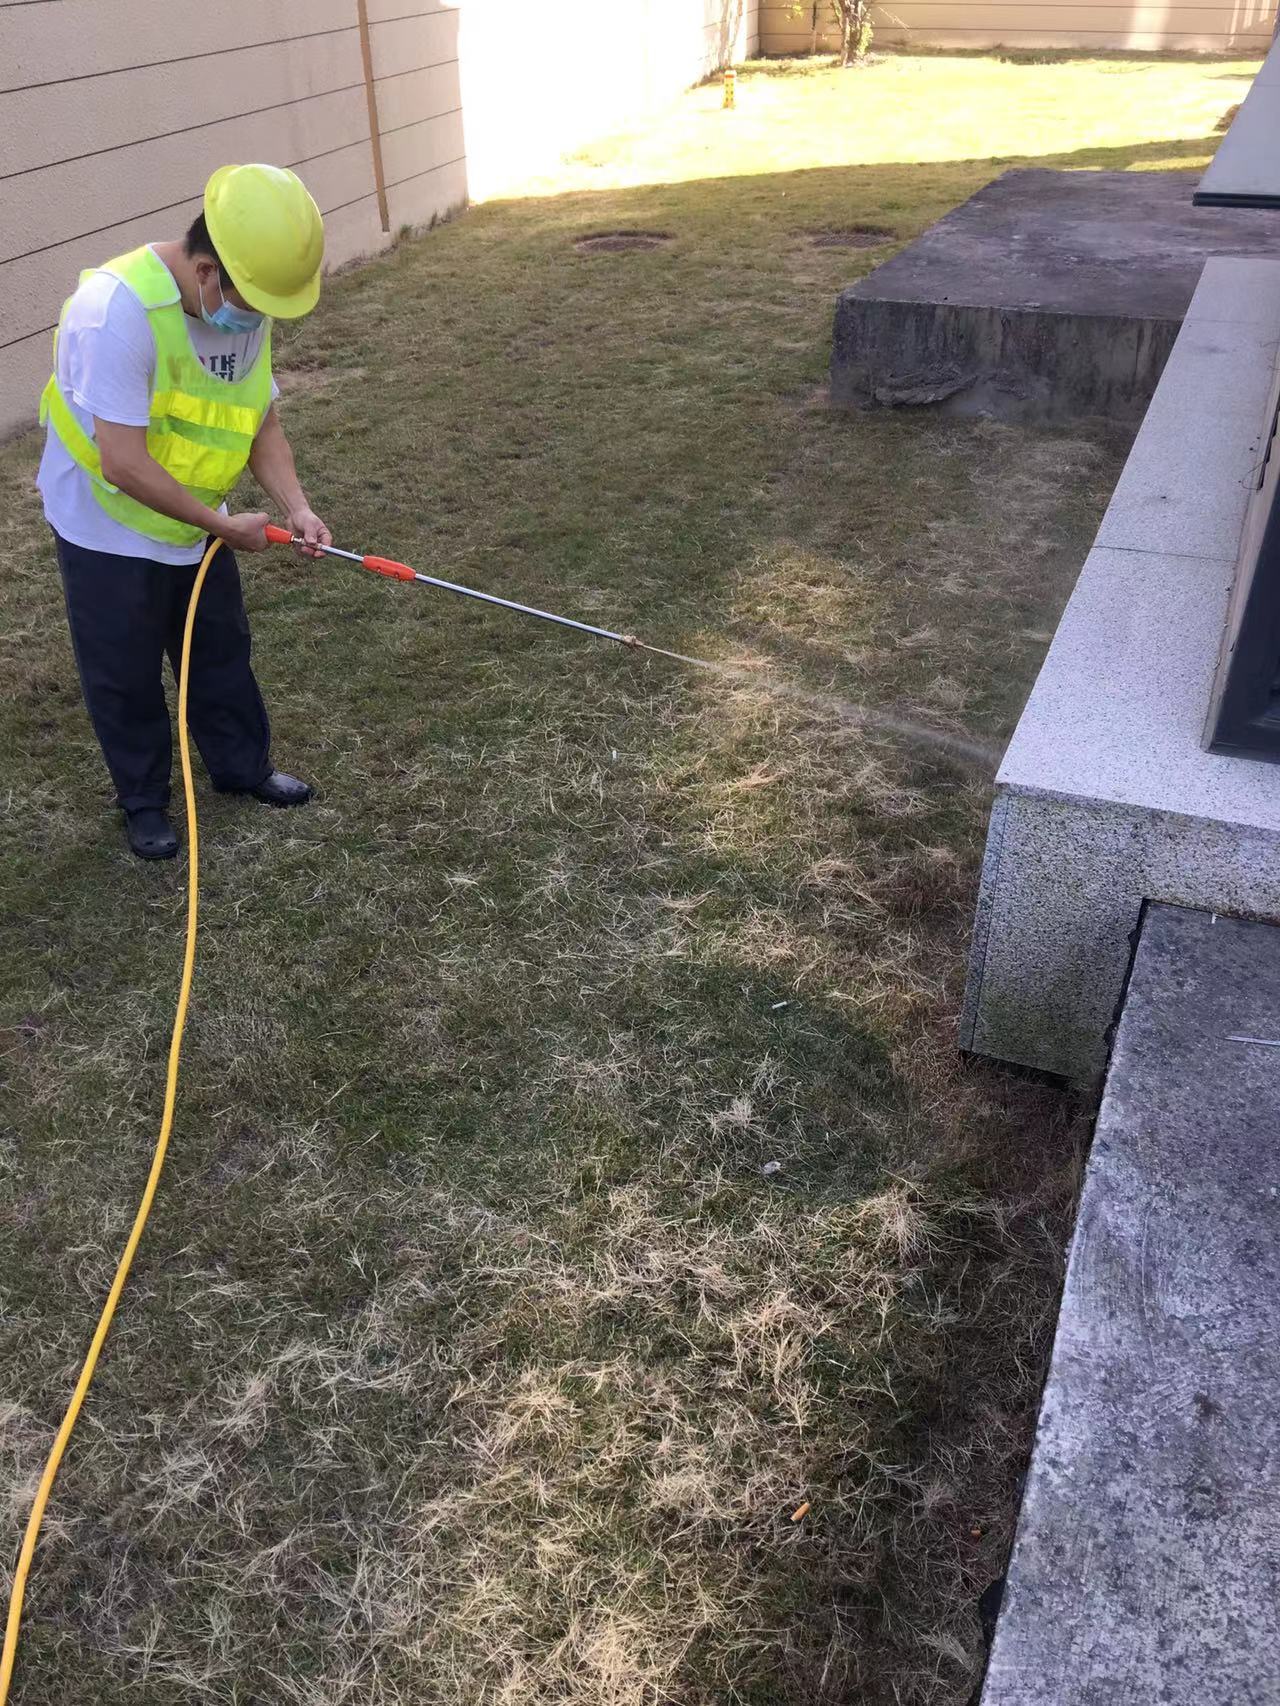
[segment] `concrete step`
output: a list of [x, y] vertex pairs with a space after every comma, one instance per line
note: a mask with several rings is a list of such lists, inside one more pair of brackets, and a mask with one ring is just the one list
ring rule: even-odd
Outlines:
[[982, 1706], [1273, 1706], [1280, 1701], [1280, 927], [1154, 905], [1146, 913], [1117, 1033], [1073, 1241], [1054, 1352]]
[[830, 371], [833, 401], [860, 407], [929, 406], [945, 413], [1038, 421], [1070, 420], [1093, 414], [1138, 422], [1151, 399], [1206, 260], [1213, 256], [1276, 257], [1276, 231], [1254, 212], [1191, 205], [1197, 176], [1191, 172], [1058, 171], [1034, 168], [1007, 171], [837, 298]]

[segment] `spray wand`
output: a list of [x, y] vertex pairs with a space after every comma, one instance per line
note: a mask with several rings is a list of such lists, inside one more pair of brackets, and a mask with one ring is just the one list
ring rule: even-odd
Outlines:
[[[342, 558], [386, 578], [422, 584], [614, 642], [628, 648], [661, 656], [738, 682], [754, 673], [742, 665], [718, 662], [659, 647], [637, 638], [513, 601], [416, 571], [406, 564], [374, 555], [364, 555], [330, 546], [311, 545], [306, 548], [320, 555]], [[775, 680], [765, 684], [767, 690], [822, 715], [837, 717], [849, 723], [879, 727], [915, 745], [941, 751], [959, 762], [992, 774], [999, 761], [999, 753], [964, 736], [926, 726], [865, 705], [856, 705], [830, 695], [815, 694]], [[305, 545], [305, 539], [270, 523], [263, 530], [269, 543]]]
[[[387, 556], [362, 556], [356, 551], [341, 551], [336, 544], [313, 544], [306, 548], [320, 556], [340, 556], [375, 575], [385, 575], [392, 580], [420, 580], [424, 587], [434, 587], [510, 611], [548, 623], [623, 645], [633, 652], [646, 652], [712, 671], [728, 681], [739, 681], [754, 674], [742, 664], [718, 664], [707, 657], [689, 657], [688, 652], [673, 652], [632, 635], [619, 635], [610, 628], [602, 628], [506, 599], [430, 575], [423, 575], [406, 563], [397, 563]], [[978, 742], [940, 728], [929, 728], [867, 705], [853, 705], [830, 694], [810, 693], [779, 680], [766, 682], [766, 690], [824, 716], [884, 729], [915, 746], [929, 747], [989, 775], [1000, 762], [1000, 754]], [[282, 527], [267, 526], [265, 532], [271, 544], [305, 544], [305, 538]]]
[[[371, 572], [401, 581], [416, 582], [518, 613], [612, 641], [630, 648], [658, 651], [632, 635], [626, 635], [542, 610], [419, 572], [402, 563], [374, 555], [364, 555], [330, 546], [308, 546], [321, 555], [341, 558], [355, 563]], [[265, 534], [269, 542], [281, 544], [305, 544], [301, 537], [274, 525], [266, 525]]]

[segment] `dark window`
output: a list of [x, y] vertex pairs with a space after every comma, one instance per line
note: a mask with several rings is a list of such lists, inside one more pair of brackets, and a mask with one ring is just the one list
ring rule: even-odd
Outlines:
[[1272, 399], [1268, 437], [1262, 447], [1259, 466], [1249, 506], [1229, 604], [1226, 627], [1205, 730], [1205, 744], [1209, 751], [1280, 761], [1280, 445], [1277, 441], [1280, 391]]

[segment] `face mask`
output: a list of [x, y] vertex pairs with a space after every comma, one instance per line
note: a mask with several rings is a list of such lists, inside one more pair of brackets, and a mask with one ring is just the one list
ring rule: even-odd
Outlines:
[[245, 335], [258, 329], [263, 324], [264, 314], [241, 309], [226, 301], [219, 280], [220, 305], [211, 313], [205, 306], [202, 284], [198, 284], [201, 312], [204, 322], [224, 333]]

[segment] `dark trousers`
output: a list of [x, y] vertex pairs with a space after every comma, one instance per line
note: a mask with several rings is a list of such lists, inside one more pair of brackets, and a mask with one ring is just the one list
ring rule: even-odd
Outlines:
[[[177, 566], [90, 550], [55, 535], [72, 641], [85, 701], [121, 806], [127, 810], [168, 805], [172, 759], [171, 727], [161, 676], [166, 652], [176, 680], [180, 662], [183, 630], [197, 566]], [[269, 774], [270, 725], [250, 663], [251, 636], [235, 557], [225, 545], [215, 554], [201, 593], [193, 635], [188, 692], [188, 724], [215, 787], [227, 790], [255, 788]]]

